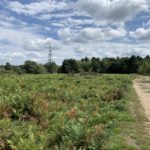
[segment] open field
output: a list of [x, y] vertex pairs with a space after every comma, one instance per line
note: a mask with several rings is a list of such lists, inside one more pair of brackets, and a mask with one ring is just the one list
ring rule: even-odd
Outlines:
[[147, 150], [149, 144], [147, 138], [147, 137], [141, 135], [145, 135], [144, 126], [141, 122], [144, 122], [144, 115], [139, 110], [141, 107], [133, 90], [132, 85], [133, 75], [86, 75], [82, 76], [76, 75], [73, 76], [69, 75], [57, 75], [24, 75], [20, 76], [10, 75], [0, 76], [0, 149], [5, 150], [72, 150], [88, 150], [140, 150], [138, 149]]

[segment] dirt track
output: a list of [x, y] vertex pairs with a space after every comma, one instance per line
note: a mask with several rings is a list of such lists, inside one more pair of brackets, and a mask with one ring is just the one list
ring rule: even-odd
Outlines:
[[150, 121], [150, 77], [144, 77], [142, 76], [140, 77], [135, 80], [134, 79], [134, 83], [133, 85], [141, 102], [141, 103], [143, 106], [145, 113], [146, 116], [148, 120], [149, 123]]

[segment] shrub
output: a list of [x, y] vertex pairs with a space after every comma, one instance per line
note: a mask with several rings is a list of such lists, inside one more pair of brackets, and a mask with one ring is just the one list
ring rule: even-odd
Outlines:
[[148, 61], [146, 61], [142, 63], [138, 70], [138, 73], [141, 74], [146, 75], [150, 75], [150, 62]]
[[118, 75], [110, 75], [94, 76], [90, 75], [80, 76], [78, 75], [70, 76], [58, 74], [59, 75], [54, 74], [50, 75], [25, 75], [21, 76], [15, 75], [1, 75], [0, 80], [0, 149], [4, 150], [9, 149], [46, 149], [58, 149], [62, 150], [79, 149], [91, 149], [102, 150], [110, 137], [114, 132], [114, 128], [118, 127], [119, 121], [123, 119], [124, 122], [128, 119], [122, 115], [124, 112], [123, 106], [127, 103], [124, 103], [125, 99], [125, 95], [129, 88], [131, 78], [127, 75], [122, 76]]
[[102, 98], [103, 100], [109, 102], [109, 101], [120, 100], [123, 98], [124, 94], [124, 90], [123, 89], [119, 89], [118, 88], [114, 89], [110, 91], [107, 92]]

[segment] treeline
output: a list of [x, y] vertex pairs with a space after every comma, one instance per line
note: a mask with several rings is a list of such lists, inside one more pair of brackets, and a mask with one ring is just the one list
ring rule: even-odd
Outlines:
[[54, 62], [52, 63], [40, 64], [34, 61], [33, 61], [27, 60], [29, 61], [24, 61], [26, 62], [22, 65], [17, 66], [13, 65], [11, 65], [8, 61], [5, 65], [1, 65], [0, 68], [0, 74], [5, 74], [5, 73], [9, 74], [13, 73], [20, 74], [26, 74], [24, 73], [31, 74], [38, 74], [53, 73], [58, 73], [59, 66], [55, 63]]
[[0, 73], [15, 73], [20, 74], [27, 73], [32, 74], [51, 73], [71, 73], [69, 74], [80, 73], [82, 74], [87, 73], [91, 74], [94, 73], [116, 73], [125, 74], [138, 73], [146, 75], [150, 75], [150, 57], [149, 55], [144, 58], [143, 58], [139, 56], [123, 57], [122, 58], [116, 57], [118, 58], [106, 58], [102, 59], [93, 57], [93, 58], [90, 59], [86, 57], [81, 59], [82, 60], [69, 59], [65, 59], [60, 67], [55, 62], [43, 64], [39, 64], [33, 61], [25, 61], [25, 63], [23, 65], [17, 66], [12, 65], [9, 63], [4, 64], [6, 65], [0, 66]]

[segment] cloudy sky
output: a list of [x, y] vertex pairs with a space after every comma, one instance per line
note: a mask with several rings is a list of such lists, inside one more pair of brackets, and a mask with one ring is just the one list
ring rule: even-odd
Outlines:
[[14, 64], [21, 64], [26, 60], [33, 60], [44, 64], [48, 58], [48, 46], [51, 42], [53, 53], [53, 61], [54, 61], [60, 64], [64, 58], [74, 58], [79, 59], [86, 56], [91, 57], [93, 56], [102, 58], [107, 57], [125, 56], [138, 55], [143, 56], [150, 55], [150, 0], [0, 0], [0, 64], [4, 64], [7, 62]]

